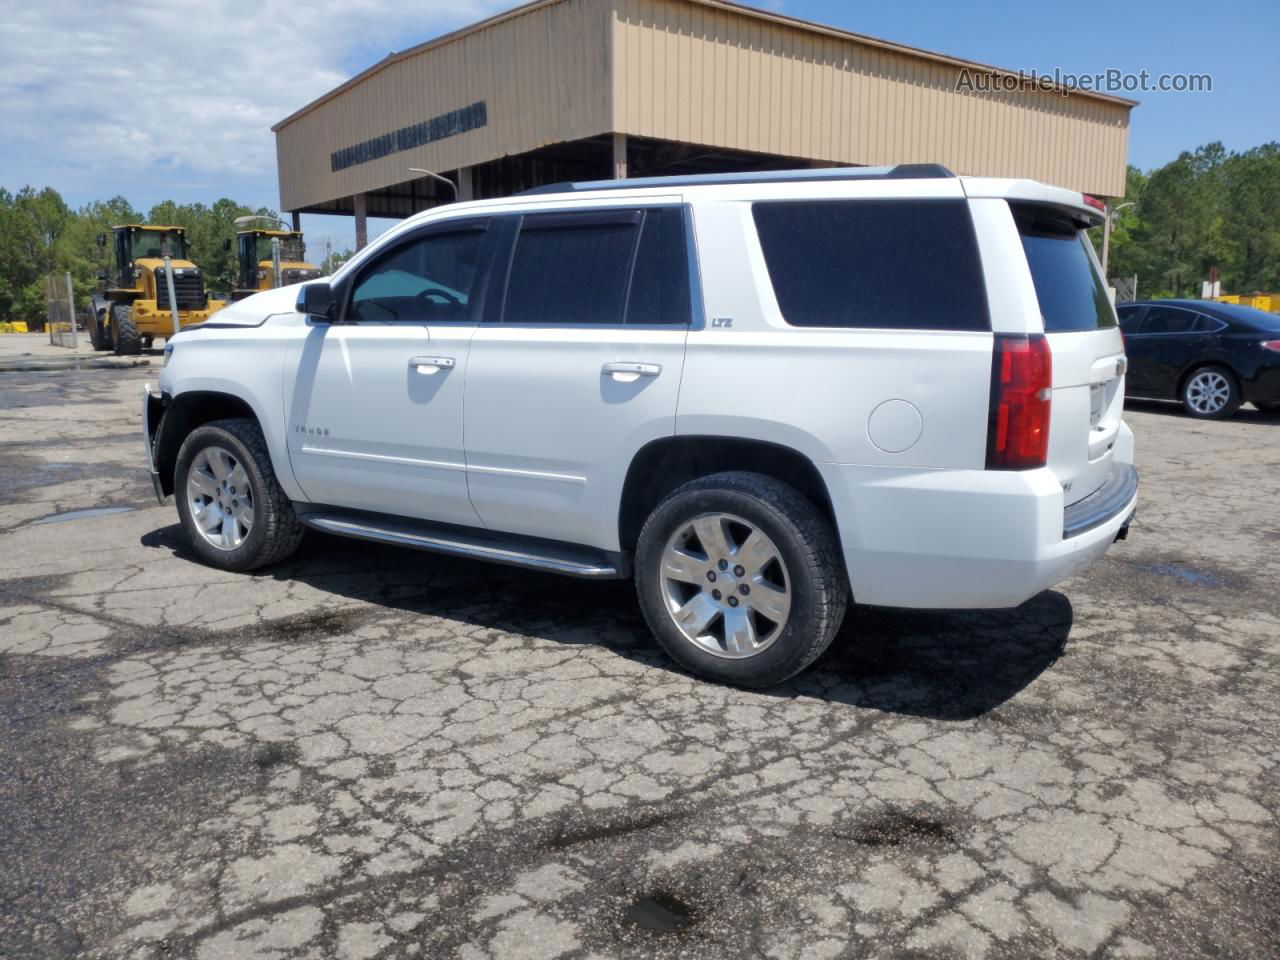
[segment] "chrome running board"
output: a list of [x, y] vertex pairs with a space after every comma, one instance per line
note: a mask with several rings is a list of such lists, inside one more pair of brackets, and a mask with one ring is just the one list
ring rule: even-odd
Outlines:
[[487, 531], [472, 531], [465, 528], [447, 527], [405, 519], [347, 515], [343, 511], [305, 512], [302, 506], [298, 511], [299, 520], [308, 527], [330, 534], [583, 578], [616, 579], [626, 575], [618, 571], [624, 564], [609, 561], [604, 553], [570, 545], [522, 538], [503, 539]]

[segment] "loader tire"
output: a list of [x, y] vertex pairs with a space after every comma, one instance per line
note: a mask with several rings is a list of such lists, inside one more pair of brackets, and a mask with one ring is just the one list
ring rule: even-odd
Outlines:
[[114, 348], [106, 326], [106, 310], [93, 310], [88, 321], [88, 330], [94, 351], [107, 351]]
[[111, 328], [115, 354], [135, 356], [141, 354], [141, 337], [132, 316], [131, 306], [127, 304], [113, 304], [110, 310]]

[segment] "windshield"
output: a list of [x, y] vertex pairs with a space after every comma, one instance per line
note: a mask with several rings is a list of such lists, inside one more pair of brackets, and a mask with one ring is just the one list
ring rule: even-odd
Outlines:
[[301, 262], [305, 256], [305, 247], [301, 236], [283, 236], [273, 237], [269, 235], [259, 235], [256, 239], [256, 262], [272, 261], [272, 239], [280, 239], [280, 259], [284, 262]]
[[143, 258], [161, 258], [167, 255], [176, 259], [186, 259], [186, 244], [184, 236], [176, 231], [150, 230], [130, 230], [131, 258], [135, 260]]

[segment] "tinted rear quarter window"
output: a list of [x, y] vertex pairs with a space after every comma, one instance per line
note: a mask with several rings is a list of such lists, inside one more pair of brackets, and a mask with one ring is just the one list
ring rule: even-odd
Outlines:
[[1038, 299], [1046, 333], [1095, 330], [1115, 326], [1116, 321], [1107, 290], [1093, 264], [1087, 235], [1071, 220], [1048, 209], [1027, 205], [1011, 204]]
[[783, 318], [792, 326], [940, 330], [989, 330], [990, 326], [981, 263], [967, 203], [961, 199], [894, 200], [764, 201], [753, 204], [753, 214], [767, 268]]
[[1148, 309], [1142, 325], [1141, 332], [1147, 334], [1174, 334], [1191, 332], [1196, 326], [1197, 314], [1189, 310], [1173, 307], [1152, 306]]
[[1136, 325], [1141, 316], [1143, 307], [1130, 306], [1117, 308], [1117, 314], [1120, 327], [1127, 333], [1136, 332]]
[[502, 321], [509, 323], [556, 325], [595, 324], [688, 324], [690, 316], [689, 272], [682, 213], [678, 208], [665, 207], [642, 210], [596, 211], [527, 216], [522, 222], [512, 256]]

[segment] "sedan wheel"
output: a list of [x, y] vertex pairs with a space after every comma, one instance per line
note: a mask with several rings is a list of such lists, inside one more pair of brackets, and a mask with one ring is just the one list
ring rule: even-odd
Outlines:
[[1208, 419], [1229, 417], [1240, 405], [1238, 389], [1228, 370], [1218, 367], [1207, 367], [1193, 373], [1183, 388], [1183, 406], [1191, 416]]

